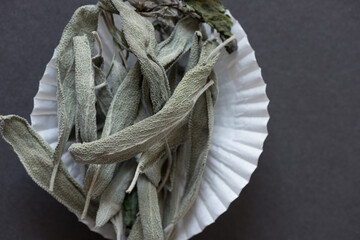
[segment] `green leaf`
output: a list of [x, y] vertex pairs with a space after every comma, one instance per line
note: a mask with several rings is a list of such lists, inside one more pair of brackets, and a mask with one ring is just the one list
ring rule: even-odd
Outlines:
[[230, 16], [225, 14], [226, 9], [220, 0], [183, 0], [184, 6], [190, 11], [196, 12], [198, 14], [204, 19], [204, 21], [214, 28], [220, 33], [224, 34], [226, 37], [230, 37], [232, 35], [231, 32], [232, 22]]
[[138, 205], [138, 196], [137, 191], [132, 191], [130, 194], [126, 194], [123, 205], [124, 211], [124, 222], [126, 227], [131, 229], [135, 222], [136, 218], [136, 216], [139, 210]]
[[[230, 16], [225, 14], [226, 9], [220, 0], [183, 0], [183, 4], [190, 12], [194, 12], [200, 16], [202, 20], [218, 31], [222, 37], [223, 40], [232, 36], [231, 29], [233, 24]], [[227, 50], [231, 53], [232, 51], [236, 50], [237, 46], [236, 45], [236, 41], [233, 41], [231, 45], [227, 46]]]

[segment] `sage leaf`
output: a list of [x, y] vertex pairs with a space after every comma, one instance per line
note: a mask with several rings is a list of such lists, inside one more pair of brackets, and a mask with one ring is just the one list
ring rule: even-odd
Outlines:
[[192, 45], [188, 62], [185, 70], [186, 72], [190, 70], [198, 64], [200, 57], [202, 45], [202, 33], [199, 31], [197, 31], [193, 36]]
[[[105, 81], [104, 83], [103, 72], [104, 60], [102, 56], [96, 56], [92, 58], [94, 73], [95, 85], [96, 104], [95, 104], [97, 116], [97, 124], [98, 138], [102, 137], [101, 136], [102, 129], [103, 129], [109, 104], [107, 99], [110, 99], [110, 103], [111, 103], [112, 97], [108, 90], [106, 88], [104, 93], [102, 88], [107, 87]], [[105, 99], [105, 101], [103, 100], [98, 100], [101, 99]]]
[[143, 229], [144, 240], [159, 240], [164, 239], [162, 224], [159, 207], [157, 189], [145, 176], [141, 175], [137, 183], [137, 189], [139, 201], [139, 205], [140, 217]]
[[128, 240], [144, 240], [143, 227], [140, 218], [138, 217], [135, 222], [127, 239]]
[[[201, 96], [195, 106], [190, 121], [190, 152], [190, 156], [186, 172], [189, 173], [187, 176], [183, 195], [180, 202], [179, 207], [173, 220], [166, 226], [165, 235], [170, 236], [175, 226], [180, 220], [189, 210], [195, 201], [199, 191], [204, 170], [206, 165], [207, 156], [209, 149], [210, 142], [213, 124], [213, 105], [210, 90], [206, 90], [206, 95]], [[203, 118], [200, 116], [207, 116], [207, 118]]]
[[182, 174], [185, 168], [185, 164], [189, 147], [189, 140], [186, 143], [180, 146], [177, 150], [174, 158], [173, 159], [172, 175], [173, 179], [173, 185], [171, 191], [168, 192], [167, 195], [164, 206], [163, 226], [173, 226], [164, 230], [165, 239], [169, 239], [171, 233], [170, 229], [172, 230], [174, 225], [171, 225], [173, 221], [178, 213], [181, 199], [180, 192], [182, 178]]
[[103, 138], [107, 137], [122, 130], [127, 127], [133, 124], [137, 114], [140, 102], [141, 96], [141, 72], [139, 63], [136, 63], [132, 69], [131, 69], [114, 96], [107, 115], [102, 137]]
[[[162, 176], [162, 181], [160, 185], [158, 186], [157, 191], [158, 193], [162, 191], [162, 190], [165, 186], [166, 185], [171, 171], [173, 160], [172, 155], [173, 155], [171, 150], [169, 146], [166, 138], [165, 137], [165, 142], [167, 157], [167, 165], [165, 173], [163, 177]], [[161, 201], [161, 205], [160, 203], [161, 209], [161, 214], [163, 210], [162, 203], [163, 205], [163, 198], [161, 198], [160, 197], [159, 202]]]
[[54, 184], [59, 165], [61, 160], [61, 156], [64, 150], [65, 145], [70, 135], [72, 129], [74, 125], [76, 108], [75, 83], [74, 58], [73, 47], [72, 41], [73, 37], [85, 34], [89, 39], [91, 49], [93, 49], [94, 41], [91, 32], [97, 29], [98, 16], [99, 12], [99, 8], [94, 5], [89, 5], [78, 8], [65, 28], [58, 46], [57, 47], [57, 59], [56, 63], [58, 83], [57, 89], [58, 111], [58, 127], [59, 129], [58, 144], [55, 149], [53, 160], [54, 166], [52, 175], [50, 181], [50, 191], [53, 191]]
[[88, 39], [86, 36], [78, 36], [73, 38], [74, 47], [75, 63], [75, 81], [76, 97], [77, 105], [76, 124], [82, 140], [86, 142], [97, 140], [96, 112], [95, 105], [95, 96], [94, 75], [92, 67], [91, 55], [91, 51]]
[[[165, 152], [163, 151], [157, 159], [154, 158], [153, 163], [148, 165], [142, 172], [149, 180], [154, 186], [158, 187], [159, 183], [160, 183], [161, 179], [162, 168], [164, 164], [167, 159], [167, 156]], [[135, 182], [138, 179], [134, 179]], [[130, 191], [131, 191], [131, 189], [127, 190]]]
[[114, 229], [116, 233], [116, 240], [121, 240], [122, 236], [124, 236], [124, 229], [123, 214], [121, 210], [120, 210], [117, 215], [112, 218], [111, 221], [113, 225]]
[[[73, 38], [75, 61], [75, 82], [77, 106], [76, 123], [76, 132], [80, 131], [81, 139], [86, 142], [97, 140], [96, 110], [95, 105], [95, 84], [93, 66], [94, 66], [96, 73], [96, 80], [103, 75], [101, 69], [97, 66], [101, 61], [101, 44], [97, 34], [95, 34], [99, 42], [100, 56], [94, 59], [99, 59], [97, 64], [91, 64], [94, 62], [91, 56], [91, 51], [88, 40], [86, 36], [78, 36]], [[95, 185], [96, 181], [98, 180], [99, 170], [94, 170], [100, 167], [93, 165], [89, 167], [85, 176], [85, 182], [84, 186], [88, 194], [81, 219], [85, 218], [90, 201], [91, 198], [97, 196], [101, 190], [99, 192], [99, 184]], [[103, 109], [109, 106], [104, 106], [103, 102], [106, 97], [106, 86], [99, 91], [100, 93], [100, 102], [99, 107]], [[116, 170], [114, 169], [105, 169], [109, 172]], [[111, 96], [110, 95], [108, 103], [110, 106], [111, 100]]]
[[171, 166], [171, 170], [170, 172], [169, 179], [167, 182], [165, 186], [166, 186], [167, 191], [172, 192], [175, 184], [176, 178], [176, 171], [180, 171], [181, 172], [180, 168], [177, 167], [176, 162], [177, 161], [180, 149], [183, 145], [187, 143], [187, 141], [184, 142], [184, 143], [180, 145], [175, 149], [172, 152], [172, 160], [173, 162]]
[[158, 60], [165, 69], [169, 69], [177, 60], [189, 50], [192, 44], [192, 39], [195, 31], [199, 30], [199, 23], [197, 20], [190, 17], [185, 17], [178, 22], [173, 31], [171, 35], [165, 40], [157, 45], [155, 51], [156, 51]]
[[119, 212], [122, 207], [123, 202], [125, 197], [125, 191], [129, 185], [132, 179], [132, 177], [135, 172], [136, 167], [136, 163], [133, 159], [125, 162], [120, 166], [119, 170], [116, 175], [101, 196], [99, 204], [99, 208], [97, 212], [96, 221], [96, 226], [99, 227], [103, 226], [105, 224]]
[[[53, 196], [58, 201], [64, 205], [67, 209], [78, 216], [81, 214], [85, 201], [85, 194], [82, 189], [82, 188], [70, 175], [67, 169], [62, 162], [60, 162], [57, 176], [57, 180], [54, 184], [55, 187], [53, 191], [49, 191], [48, 184], [51, 177], [53, 167], [52, 158], [54, 151], [37, 133], [29, 124], [25, 119], [14, 115], [9, 115], [0, 117], [0, 131], [4, 140], [10, 145], [19, 158], [28, 174], [34, 181], [38, 185]], [[94, 203], [91, 203], [89, 209], [89, 217], [94, 220], [97, 207]]]

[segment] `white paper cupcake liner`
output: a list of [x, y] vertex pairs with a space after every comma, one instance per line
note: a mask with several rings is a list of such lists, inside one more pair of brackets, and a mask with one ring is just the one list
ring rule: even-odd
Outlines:
[[[215, 67], [215, 71], [217, 75], [219, 88], [219, 95], [214, 110], [214, 125], [207, 165], [204, 174], [198, 198], [191, 209], [179, 223], [176, 230], [176, 240], [188, 239], [202, 231], [205, 227], [214, 222], [216, 218], [225, 212], [231, 202], [237, 198], [241, 191], [246, 185], [257, 166], [258, 159], [262, 151], [263, 144], [267, 134], [267, 123], [269, 119], [267, 108], [269, 101], [266, 95], [266, 85], [262, 78], [260, 69], [256, 61], [255, 54], [248, 41], [246, 34], [238, 22], [232, 17], [234, 24], [231, 32], [237, 36], [238, 50], [230, 55], [224, 49]], [[58, 132], [57, 105], [56, 92], [57, 91], [56, 54], [56, 49], [53, 56], [47, 66], [44, 75], [40, 81], [39, 90], [34, 99], [34, 107], [31, 117], [32, 126], [54, 149], [57, 144]], [[62, 160], [75, 180], [82, 185], [85, 171], [83, 165], [74, 162], [66, 148]], [[101, 18], [99, 18], [98, 32], [102, 39], [105, 59], [111, 59], [113, 46], [112, 41]], [[99, 233], [110, 240], [115, 238], [114, 231], [110, 224], [95, 230], [93, 221], [85, 220], [84, 223], [88, 225], [90, 229]], [[105, 60], [105, 70], [109, 65], [109, 61]]]

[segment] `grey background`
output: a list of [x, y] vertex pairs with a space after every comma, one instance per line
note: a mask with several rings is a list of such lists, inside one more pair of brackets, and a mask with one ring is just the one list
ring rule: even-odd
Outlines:
[[[202, 233], [192, 239], [231, 239], [254, 240], [270, 239], [285, 240], [318, 239], [360, 239], [360, 173], [360, 149], [358, 141], [360, 136], [360, 32], [360, 0], [324, 0], [320, 1], [290, 0], [236, 0], [223, 0], [224, 4], [230, 8], [232, 13], [240, 22], [245, 30], [254, 49], [265, 80], [268, 85], [267, 92], [270, 99], [269, 111], [271, 118], [268, 126], [269, 134], [259, 161], [259, 166], [238, 199], [232, 203], [228, 211]], [[66, 24], [77, 6], [95, 1], [67, 0], [57, 1], [35, 0], [2, 0], [0, 8], [0, 68], [1, 72], [0, 99], [0, 114], [15, 113], [28, 119], [33, 106], [32, 98], [37, 91], [38, 83]], [[0, 139], [0, 239], [54, 240], [73, 239], [102, 239], [98, 234], [92, 233], [61, 205], [31, 181], [17, 158], [4, 141]]]

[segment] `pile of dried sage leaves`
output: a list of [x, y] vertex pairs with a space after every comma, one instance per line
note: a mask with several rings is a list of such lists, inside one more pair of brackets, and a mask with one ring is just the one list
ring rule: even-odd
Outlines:
[[[99, 4], [79, 7], [65, 28], [57, 49], [58, 107], [58, 145], [54, 150], [35, 132], [25, 119], [14, 115], [0, 116], [2, 136], [11, 146], [34, 181], [79, 217], [95, 220], [97, 228], [111, 222], [120, 240], [124, 235], [129, 239], [172, 239], [177, 224], [190, 208], [197, 197], [206, 161], [213, 124], [213, 109], [217, 96], [217, 81], [213, 68], [219, 56], [220, 49], [224, 47], [230, 52], [236, 49], [236, 42], [230, 31], [232, 23], [219, 0], [201, 1], [155, 0], [151, 1], [129, 0], [127, 4], [120, 0], [100, 0]], [[86, 164], [86, 174], [82, 185], [72, 178], [61, 160], [65, 145], [68, 141], [76, 141], [68, 149], [76, 163]], [[113, 39], [114, 51], [109, 69], [105, 73], [101, 36], [97, 34], [98, 20], [102, 16]], [[210, 38], [204, 29], [205, 22], [220, 34], [220, 38]], [[114, 15], [119, 15], [121, 20], [120, 29], [114, 22]], [[132, 56], [136, 60], [132, 65], [129, 60]]]

